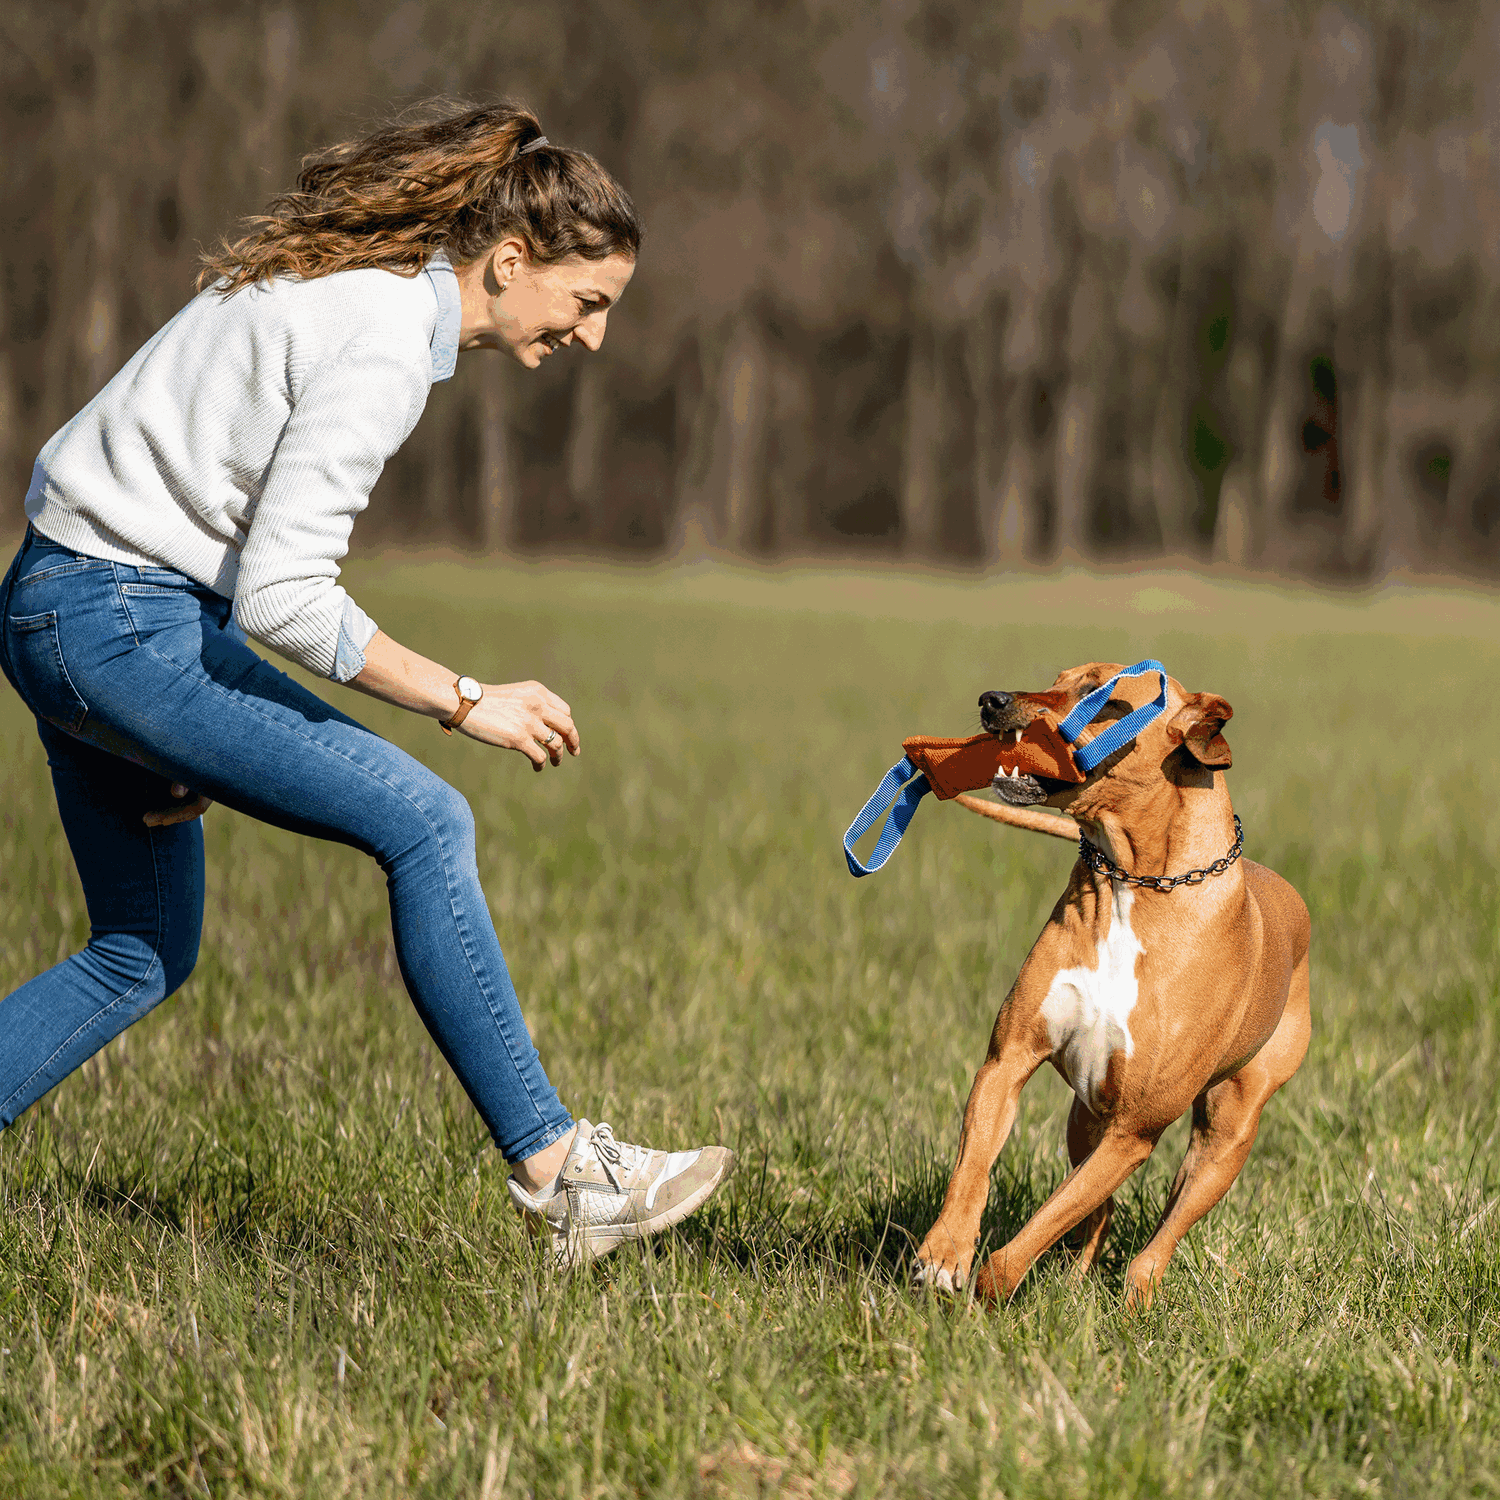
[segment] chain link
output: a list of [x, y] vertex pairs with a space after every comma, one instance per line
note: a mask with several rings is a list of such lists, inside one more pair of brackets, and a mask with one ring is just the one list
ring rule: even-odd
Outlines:
[[1084, 835], [1080, 835], [1080, 857], [1095, 873], [1106, 873], [1128, 886], [1161, 891], [1170, 891], [1181, 885], [1200, 885], [1210, 877], [1223, 874], [1240, 858], [1243, 851], [1243, 831], [1239, 816], [1234, 814], [1235, 839], [1227, 854], [1206, 867], [1192, 870], [1173, 876], [1136, 875], [1125, 872]]

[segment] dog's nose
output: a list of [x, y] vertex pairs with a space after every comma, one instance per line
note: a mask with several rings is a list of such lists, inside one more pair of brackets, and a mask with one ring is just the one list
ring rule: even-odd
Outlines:
[[981, 694], [978, 701], [978, 705], [982, 713], [998, 713], [1009, 707], [1013, 700], [1013, 694], [996, 690], [990, 690]]

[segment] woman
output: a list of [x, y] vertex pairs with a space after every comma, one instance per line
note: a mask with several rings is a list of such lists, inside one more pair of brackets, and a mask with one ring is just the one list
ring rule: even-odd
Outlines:
[[215, 281], [165, 326], [41, 452], [27, 497], [28, 535], [0, 588], [4, 672], [36, 716], [93, 929], [87, 947], [0, 1001], [0, 1128], [183, 983], [195, 964], [205, 889], [200, 815], [212, 799], [279, 827], [355, 845], [377, 858], [388, 879], [397, 957], [415, 1007], [511, 1165], [510, 1194], [566, 1262], [586, 1258], [685, 1217], [718, 1186], [733, 1158], [719, 1146], [670, 1154], [617, 1142], [609, 1126], [571, 1118], [547, 1078], [527, 1031], [477, 876], [473, 819], [465, 799], [422, 765], [270, 667], [245, 644], [247, 634], [316, 673], [528, 758], [538, 771], [581, 748], [568, 703], [537, 682], [485, 686], [390, 639], [335, 582], [352, 526], [385, 462], [415, 426], [433, 382], [450, 378], [459, 352], [498, 347], [532, 370], [560, 346], [600, 347], [609, 313], [632, 276], [641, 233], [630, 198], [589, 155], [550, 145], [530, 112], [507, 105], [466, 109], [334, 147], [306, 162], [297, 191], [278, 198], [243, 238], [205, 258]]

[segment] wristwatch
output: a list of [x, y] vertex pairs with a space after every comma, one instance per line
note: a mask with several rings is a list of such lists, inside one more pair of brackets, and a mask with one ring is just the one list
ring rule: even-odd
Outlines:
[[454, 686], [460, 700], [458, 707], [450, 718], [438, 721], [445, 734], [451, 735], [454, 729], [462, 724], [474, 705], [482, 699], [484, 692], [483, 686], [472, 677], [465, 675], [457, 679]]

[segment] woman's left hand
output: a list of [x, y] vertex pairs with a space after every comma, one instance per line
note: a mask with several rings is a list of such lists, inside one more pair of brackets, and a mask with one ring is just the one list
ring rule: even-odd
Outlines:
[[145, 814], [142, 821], [149, 827], [163, 827], [200, 818], [212, 804], [212, 799], [202, 795], [194, 794], [190, 788], [180, 783], [174, 783], [171, 788], [171, 797], [179, 799], [192, 797], [192, 801], [178, 806]]

